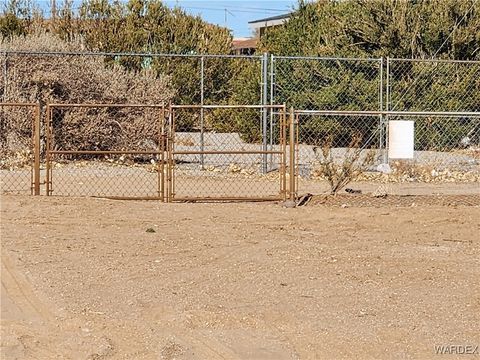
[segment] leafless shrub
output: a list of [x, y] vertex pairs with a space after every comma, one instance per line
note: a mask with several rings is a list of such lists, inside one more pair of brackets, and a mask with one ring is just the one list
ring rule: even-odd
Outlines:
[[[51, 55], [20, 55], [9, 54], [8, 59], [9, 72], [14, 80], [2, 85], [4, 100], [52, 102], [65, 102], [148, 103], [159, 103], [171, 99], [174, 92], [170, 85], [170, 79], [166, 77], [158, 77], [147, 69], [140, 72], [130, 72], [112, 62], [107, 67], [106, 59], [102, 56], [63, 55], [59, 56]], [[67, 43], [50, 34], [44, 33], [25, 37], [17, 37], [1, 45], [11, 50], [23, 51], [76, 52], [83, 50], [82, 42], [78, 41]]]
[[328, 181], [330, 188], [330, 194], [335, 195], [348, 184], [356, 179], [374, 163], [375, 159], [375, 152], [371, 150], [364, 153], [360, 145], [362, 143], [360, 134], [354, 134], [350, 143], [342, 159], [336, 161], [332, 153], [332, 145], [334, 140], [333, 135], [329, 135], [324, 141], [321, 147], [313, 148], [320, 166], [319, 169], [319, 175]]
[[160, 140], [161, 108], [140, 107], [127, 107], [54, 107], [52, 113], [53, 135], [53, 147], [58, 150], [155, 150]]
[[[157, 104], [168, 102], [174, 94], [169, 76], [159, 76], [148, 70], [137, 72], [127, 71], [110, 58], [108, 63], [103, 56], [69, 55], [48, 55], [34, 54], [33, 51], [66, 52], [78, 52], [84, 49], [81, 41], [65, 42], [51, 34], [41, 32], [27, 37], [16, 37], [2, 43], [2, 47], [11, 50], [32, 52], [32, 54], [9, 54], [7, 58], [9, 81], [0, 83], [0, 94], [3, 94], [3, 101], [50, 103], [118, 103]], [[120, 147], [133, 143], [137, 144], [158, 140], [158, 119], [135, 112], [119, 111], [115, 113], [104, 111], [94, 112], [65, 112], [55, 119], [57, 128], [56, 139], [59, 144], [74, 142], [76, 148], [92, 150], [113, 145]], [[8, 116], [4, 113], [0, 113], [0, 118], [2, 131], [0, 135], [0, 151], [3, 156], [17, 147], [26, 148], [30, 143], [31, 132], [23, 130], [30, 128], [30, 119], [24, 116], [24, 110], [12, 108], [8, 110]]]
[[0, 169], [15, 167], [21, 167], [25, 165], [30, 164], [31, 160], [33, 141], [32, 142], [33, 128], [32, 130], [35, 109], [32, 107], [16, 107], [0, 106]]

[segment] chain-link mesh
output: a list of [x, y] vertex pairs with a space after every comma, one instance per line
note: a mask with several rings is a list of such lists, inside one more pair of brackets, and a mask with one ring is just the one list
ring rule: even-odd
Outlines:
[[[432, 204], [480, 205], [480, 112], [477, 116], [470, 113], [454, 115], [441, 115], [434, 113], [386, 113], [385, 118], [373, 113], [329, 114], [298, 112], [297, 177], [299, 194], [309, 193], [318, 194], [336, 194], [336, 200], [324, 199], [325, 204], [350, 205], [365, 205], [394, 204], [411, 205], [417, 203], [427, 204], [430, 196]], [[391, 146], [387, 140], [398, 130], [389, 126], [400, 120], [411, 122], [414, 130], [412, 135], [413, 155], [400, 158], [393, 154], [389, 158]], [[402, 145], [408, 143], [408, 134], [395, 134], [402, 137]]]
[[148, 104], [171, 103], [180, 104], [261, 104], [262, 99], [266, 100], [262, 86], [262, 69], [264, 65], [263, 58], [258, 56], [198, 55], [96, 53], [42, 52], [25, 51], [21, 52], [9, 51], [1, 54], [2, 76], [0, 91], [3, 101], [22, 101], [46, 103], [61, 103]]
[[[254, 105], [259, 105], [262, 101], [262, 77], [263, 59], [257, 56], [253, 57], [227, 57], [205, 56], [199, 59], [203, 64], [203, 76], [201, 71], [201, 81], [198, 85], [203, 92], [203, 104], [218, 104], [243, 105], [247, 104]], [[186, 104], [198, 104], [202, 103], [202, 97], [199, 101], [192, 101]], [[179, 102], [174, 102], [177, 104], [183, 104]]]
[[355, 110], [372, 111], [381, 110], [382, 72], [382, 59], [351, 59], [329, 58], [299, 57], [272, 57], [271, 72], [272, 89], [270, 98], [272, 103], [284, 103], [299, 110]]
[[47, 158], [49, 195], [99, 196], [118, 197], [163, 198], [162, 181], [164, 166], [164, 151], [165, 145], [164, 132], [165, 108], [160, 105], [50, 105], [48, 114], [50, 121]]
[[[286, 194], [288, 179], [279, 179], [288, 171], [290, 150], [279, 109], [264, 108], [268, 98], [271, 104], [285, 104], [296, 109], [298, 117], [298, 145], [294, 144], [298, 187], [298, 192], [329, 193], [332, 187], [325, 174], [349, 164], [358, 176], [338, 193], [370, 204], [372, 199], [392, 200], [394, 196], [413, 195], [418, 199], [435, 194], [465, 199], [462, 203], [478, 203], [475, 193], [478, 188], [478, 113], [480, 109], [480, 61], [414, 60], [388, 59], [349, 59], [304, 57], [197, 55], [22, 52], [8, 51], [0, 54], [1, 79], [0, 91], [3, 101], [39, 102], [42, 110], [49, 103], [155, 104], [171, 102], [187, 107], [175, 109], [174, 148], [160, 152], [159, 127], [168, 125], [151, 113], [148, 107], [81, 108], [76, 106], [52, 108], [50, 194], [138, 197], [156, 197], [169, 191], [174, 198], [273, 197]], [[414, 155], [412, 159], [389, 159], [389, 124], [397, 120], [411, 120], [414, 124]], [[31, 190], [31, 171], [16, 165], [16, 154], [2, 153], [2, 192], [5, 187], [7, 169], [12, 179], [12, 187]], [[7, 126], [12, 118], [2, 109], [2, 150], [13, 147], [10, 139], [17, 136], [17, 130]], [[28, 114], [19, 115], [24, 109], [15, 111], [15, 121], [26, 121]], [[40, 149], [43, 156], [45, 137], [41, 129]], [[249, 108], [228, 108], [233, 104], [254, 106]], [[169, 179], [169, 184], [157, 181], [162, 176]], [[79, 180], [88, 174], [87, 168], [94, 176]]]
[[369, 191], [371, 189], [363, 183], [363, 173], [371, 171], [376, 171], [377, 167], [385, 156], [382, 134], [383, 124], [382, 119], [379, 115], [361, 114], [329, 114], [297, 112], [297, 143], [296, 156], [297, 190], [300, 195], [304, 193], [317, 193], [336, 194], [346, 190], [356, 194]]
[[480, 112], [480, 61], [448, 61], [388, 59], [388, 110], [397, 111], [434, 111], [457, 112]]
[[281, 199], [284, 195], [284, 182], [285, 136], [286, 122], [285, 113], [280, 106], [275, 113], [271, 108], [254, 107], [215, 107], [210, 108], [194, 107], [174, 107], [172, 120], [171, 159], [172, 172], [170, 185], [172, 199], [180, 200], [197, 199], [235, 199], [239, 198], [250, 199]]
[[0, 103], [0, 188], [2, 193], [21, 194], [28, 194], [32, 193], [34, 152], [34, 129], [35, 119], [38, 115], [38, 109], [37, 105], [31, 104], [12, 104]]
[[119, 198], [162, 199], [161, 176], [159, 172], [160, 162], [160, 155], [156, 152], [151, 153], [133, 154], [126, 153], [118, 154], [95, 155], [80, 153], [76, 155], [64, 155], [54, 154], [49, 164], [51, 170], [49, 179], [51, 183], [50, 194], [56, 196], [93, 196]]
[[9, 51], [0, 53], [0, 64], [2, 71], [1, 93], [3, 101], [18, 101], [64, 103], [148, 103], [153, 104], [171, 101], [176, 104], [261, 104], [261, 79], [262, 57], [255, 56], [200, 55], [139, 54], [89, 53], [18, 52]]
[[432, 195], [453, 197], [457, 195], [461, 196], [464, 204], [480, 205], [480, 113], [475, 116], [467, 116], [460, 113], [454, 116], [426, 115], [411, 115], [406, 113], [401, 115], [389, 115], [389, 122], [398, 121], [412, 121], [414, 128], [414, 150], [412, 159], [399, 159], [389, 158], [390, 174], [383, 174], [383, 179], [390, 184], [389, 188], [390, 192], [411, 196]]
[[172, 80], [172, 75], [161, 73], [157, 74], [149, 67], [142, 67], [148, 57], [93, 54], [48, 53], [24, 52], [26, 53], [7, 52], [5, 59], [5, 71], [2, 89], [3, 101], [19, 101], [47, 103], [155, 103], [168, 102], [176, 94], [171, 84]]

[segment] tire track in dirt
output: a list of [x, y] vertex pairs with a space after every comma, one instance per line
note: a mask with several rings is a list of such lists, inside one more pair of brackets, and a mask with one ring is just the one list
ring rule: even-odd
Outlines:
[[[291, 349], [287, 350], [286, 345], [278, 339], [268, 339], [264, 338], [264, 333], [252, 329], [248, 330], [196, 329], [189, 329], [173, 327], [168, 329], [168, 343], [160, 350], [161, 359], [170, 359], [201, 360], [205, 359], [218, 360], [238, 360], [256, 358], [266, 360], [283, 360], [297, 358], [291, 355]], [[172, 347], [177, 349], [176, 354], [169, 354], [169, 351]], [[262, 337], [258, 337], [261, 333]]]
[[22, 320], [48, 321], [52, 320], [53, 316], [47, 307], [33, 292], [30, 285], [27, 281], [15, 268], [10, 258], [4, 253], [1, 254], [1, 268], [2, 304], [6, 305], [1, 307], [1, 319], [8, 319], [13, 315], [12, 311], [18, 313], [15, 315], [22, 315]]
[[12, 260], [2, 251], [1, 260], [1, 314], [2, 352], [8, 358], [27, 358], [31, 357], [42, 358], [51, 358], [55, 356], [55, 352], [53, 352], [39, 340], [40, 334], [44, 333], [49, 324], [54, 320], [54, 317], [48, 308], [34, 293], [28, 281], [15, 267]]
[[[81, 319], [60, 317], [60, 310], [49, 303], [48, 299], [43, 299], [41, 294], [37, 295], [28, 280], [15, 265], [12, 258], [2, 251], [1, 258], [1, 346], [1, 359], [72, 359], [92, 357], [97, 358], [106, 358], [112, 353], [113, 345], [109, 344], [105, 345], [105, 337], [100, 334], [94, 334], [89, 338], [82, 338], [79, 329], [82, 323]], [[81, 340], [81, 346], [77, 345]]]

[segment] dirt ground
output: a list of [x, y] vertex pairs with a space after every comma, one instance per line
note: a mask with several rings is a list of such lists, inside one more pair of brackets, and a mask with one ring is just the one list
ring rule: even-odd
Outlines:
[[[289, 210], [273, 203], [212, 204], [162, 204], [157, 202], [121, 201], [87, 198], [1, 196], [1, 359], [407, 359], [449, 359], [458, 357], [435, 354], [435, 345], [480, 345], [480, 208], [456, 206], [373, 207], [369, 208], [314, 205]], [[479, 358], [479, 354], [460, 358]]]

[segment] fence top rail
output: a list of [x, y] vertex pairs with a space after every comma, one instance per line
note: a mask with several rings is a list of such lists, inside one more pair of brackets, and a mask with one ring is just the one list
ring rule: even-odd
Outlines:
[[117, 52], [119, 53], [111, 52], [60, 52], [38, 51], [18, 50], [0, 49], [0, 53], [7, 55], [21, 55], [44, 56], [113, 56], [111, 57], [120, 56], [147, 57], [166, 57], [197, 58], [234, 58], [257, 59], [261, 59], [262, 55], [243, 55], [221, 54], [185, 54], [163, 53], [139, 53]]
[[64, 155], [153, 155], [162, 154], [162, 151], [155, 150], [147, 151], [143, 151], [121, 150], [112, 150], [108, 151], [100, 150], [52, 150], [48, 152], [51, 154]]
[[189, 105], [171, 105], [171, 108], [176, 109], [233, 109], [266, 109], [264, 108], [271, 109], [287, 109], [285, 104], [280, 105], [280, 104], [274, 105], [276, 104], [254, 105], [209, 105], [191, 104]]
[[284, 151], [264, 150], [231, 150], [209, 151], [211, 150], [197, 151], [190, 150], [182, 151], [177, 151], [173, 150], [171, 154], [178, 155], [195, 155], [199, 154], [210, 155], [220, 155], [224, 154], [229, 155], [237, 154], [238, 155], [250, 155], [261, 154], [282, 155]]
[[22, 102], [0, 102], [0, 107], [6, 106], [7, 107], [13, 107], [22, 106], [35, 107], [40, 105], [38, 103]]
[[325, 60], [338, 61], [336, 60], [345, 61], [355, 61], [376, 62], [381, 62], [383, 58], [358, 58], [332, 57], [328, 57], [306, 56], [278, 56], [272, 55], [273, 60], [274, 59], [287, 60]]
[[164, 104], [116, 104], [94, 103], [77, 104], [59, 103], [51, 103], [47, 105], [51, 108], [75, 108], [73, 107], [80, 108], [106, 108], [113, 107], [134, 108], [164, 108], [168, 107]]
[[480, 65], [480, 60], [465, 60], [445, 59], [416, 59], [396, 58], [387, 58], [387, 61], [392, 62], [392, 61], [403, 62], [421, 62], [442, 63], [456, 63], [475, 64]]
[[456, 117], [480, 117], [480, 112], [453, 112], [431, 111], [359, 111], [337, 110], [294, 110], [294, 114], [299, 115], [324, 115], [328, 116], [341, 115], [369, 116], [378, 116], [382, 115], [389, 116], [433, 116]]

